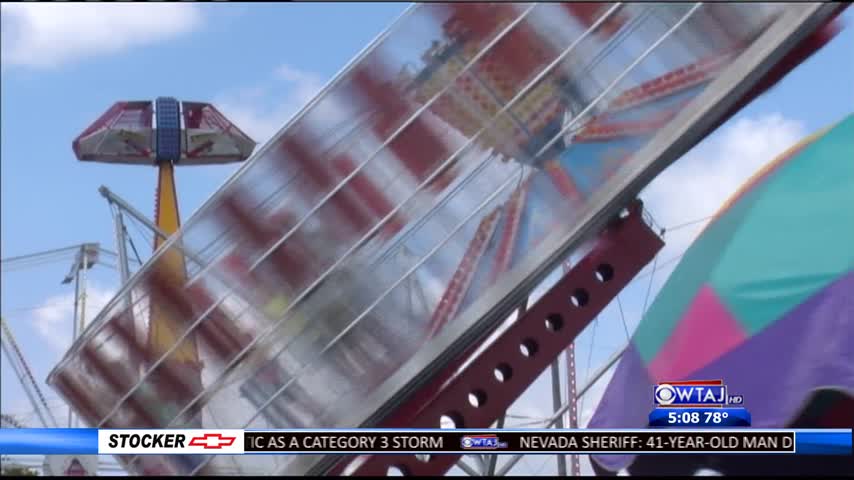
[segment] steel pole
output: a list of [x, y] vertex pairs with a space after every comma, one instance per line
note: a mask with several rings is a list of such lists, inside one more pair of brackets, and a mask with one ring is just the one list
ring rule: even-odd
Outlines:
[[[78, 269], [77, 275], [80, 277], [80, 311], [78, 319], [77, 335], [81, 335], [85, 328], [87, 291], [87, 271], [89, 267], [88, 246], [86, 243], [81, 247], [82, 259], [82, 270]], [[74, 423], [73, 427], [79, 427], [79, 418], [75, 417], [73, 423]]]
[[122, 284], [126, 283], [130, 277], [130, 273], [125, 231], [126, 231], [121, 209], [117, 205], [114, 214], [114, 224], [116, 231], [116, 242], [118, 262], [119, 271]]
[[[565, 353], [565, 357], [567, 370], [567, 402], [570, 402], [570, 408], [566, 416], [566, 423], [568, 429], [576, 429], [579, 427], [578, 422], [577, 398], [575, 356], [575, 341], [568, 348]], [[580, 475], [579, 455], [568, 455], [569, 471], [569, 475], [574, 477]]]
[[[570, 405], [570, 409], [566, 413], [564, 422], [568, 429], [575, 429], [579, 428], [578, 421], [577, 376], [575, 357], [575, 347], [576, 343], [575, 341], [569, 345], [565, 353], [566, 376], [567, 380], [566, 389], [566, 394], [567, 401]], [[575, 477], [580, 475], [580, 464], [578, 455], [569, 455], [567, 459], [569, 464], [569, 475]], [[572, 267], [572, 263], [571, 259], [567, 259], [563, 266], [564, 274], [568, 273]]]
[[78, 334], [82, 334], [85, 327], [87, 291], [87, 271], [89, 267], [89, 261], [88, 252], [84, 246], [82, 261], [82, 271], [80, 271], [81, 278], [80, 293], [80, 314], [79, 319]]
[[[561, 390], [560, 373], [558, 357], [552, 362], [550, 370], [551, 372], [552, 394], [553, 406], [554, 412], [558, 412], [562, 407]], [[557, 474], [561, 477], [565, 477], [567, 472], [566, 469], [566, 460], [565, 455], [556, 455], [557, 467]], [[556, 428], [560, 429], [564, 428], [563, 425], [562, 417], [559, 416], [555, 426]]]
[[[111, 207], [115, 207], [113, 214], [116, 238], [117, 258], [118, 267], [122, 285], [124, 285], [129, 281], [130, 277], [129, 259], [127, 249], [127, 232], [124, 221], [121, 207], [113, 202], [110, 198], [107, 198], [108, 202]], [[130, 331], [137, 332], [135, 318], [133, 314], [133, 290], [129, 289], [124, 300], [129, 317]]]
[[[140, 222], [149, 229], [164, 240], [164, 244], [171, 237], [138, 210], [105, 186], [99, 188], [99, 193], [111, 202]], [[175, 245], [181, 251], [185, 257], [195, 262], [198, 266], [202, 268], [206, 267], [208, 263], [202, 260], [200, 256], [188, 250], [185, 245]]]
[[[488, 466], [486, 476], [495, 476], [495, 472], [497, 464], [498, 455], [491, 455], [488, 462]], [[503, 429], [505, 423], [506, 417], [506, 413], [500, 417], [497, 422], [496, 429]]]
[[[74, 277], [74, 302], [72, 324], [72, 345], [76, 340], [80, 333], [78, 326], [80, 291], [80, 271], [77, 267]], [[75, 417], [73, 410], [69, 404], [68, 407], [68, 428], [74, 428]], [[80, 252], [85, 251], [85, 244], [80, 246]]]
[[0, 335], [0, 348], [6, 356], [13, 371], [18, 378], [25, 393], [34, 409], [34, 411], [45, 428], [51, 428], [51, 426], [45, 417], [44, 414], [39, 406], [35, 396], [26, 383], [25, 374], [17, 363], [14, 355], [4, 338]]
[[143, 214], [138, 210], [120, 197], [111, 191], [105, 186], [101, 186], [99, 189], [99, 193], [109, 201], [116, 204], [120, 208], [142, 223], [148, 228], [165, 240], [169, 239], [169, 235], [167, 234]]

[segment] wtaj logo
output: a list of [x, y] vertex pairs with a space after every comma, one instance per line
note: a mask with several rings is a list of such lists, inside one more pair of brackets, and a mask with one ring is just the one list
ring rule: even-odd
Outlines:
[[501, 442], [497, 435], [476, 435], [474, 436], [464, 436], [461, 440], [461, 445], [464, 450], [494, 450], [507, 448], [507, 442]]
[[659, 407], [691, 407], [710, 406], [739, 405], [743, 404], [743, 395], [729, 395], [726, 387], [720, 379], [713, 381], [688, 381], [659, 383], [654, 388], [654, 403]]

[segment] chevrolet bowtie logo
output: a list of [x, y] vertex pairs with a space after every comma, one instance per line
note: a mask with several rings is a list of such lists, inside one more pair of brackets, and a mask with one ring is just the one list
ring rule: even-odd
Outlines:
[[234, 443], [237, 437], [225, 437], [218, 433], [209, 433], [202, 436], [193, 437], [188, 445], [191, 446], [202, 447], [205, 449], [219, 449], [230, 446]]

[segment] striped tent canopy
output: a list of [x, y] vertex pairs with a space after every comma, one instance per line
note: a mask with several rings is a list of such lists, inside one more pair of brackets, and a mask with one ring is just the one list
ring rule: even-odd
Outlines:
[[[850, 428], [854, 422], [854, 114], [837, 124], [800, 142], [756, 174], [719, 212], [685, 254], [641, 322], [621, 360], [588, 427], [593, 428], [644, 428], [652, 406], [652, 385], [658, 382], [685, 380], [722, 379], [731, 391], [742, 395], [755, 427], [764, 428], [837, 426]], [[747, 461], [729, 457], [716, 458], [686, 455], [665, 457], [598, 456], [593, 458], [598, 473], [605, 474], [627, 468], [634, 474], [692, 473], [697, 468], [708, 467], [720, 471], [756, 471], [763, 463], [754, 456]], [[781, 457], [763, 464], [790, 473], [798, 466]], [[819, 463], [824, 469], [842, 461], [844, 470], [854, 468], [852, 459], [826, 459]], [[804, 464], [803, 456], [791, 457]]]

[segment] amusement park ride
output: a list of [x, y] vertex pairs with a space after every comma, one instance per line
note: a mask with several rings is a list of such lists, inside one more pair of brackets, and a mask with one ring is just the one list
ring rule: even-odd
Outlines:
[[[177, 192], [174, 171], [175, 165], [203, 165], [245, 161], [255, 147], [255, 142], [238, 129], [210, 104], [193, 102], [180, 102], [174, 98], [162, 97], [153, 101], [117, 102], [73, 142], [73, 149], [79, 160], [134, 165], [154, 165], [159, 169], [155, 198], [155, 226], [168, 236], [176, 233], [180, 226]], [[147, 351], [154, 355], [162, 355], [166, 351], [158, 351], [159, 346], [174, 344], [177, 335], [168, 311], [156, 303], [151, 305], [147, 331]], [[201, 368], [195, 338], [189, 337], [169, 369], [178, 371], [198, 389], [201, 385]], [[177, 249], [170, 249], [161, 262], [177, 277], [186, 282], [185, 258]], [[155, 234], [154, 243], [155, 252], [165, 242], [165, 238]], [[130, 331], [135, 331], [133, 316], [129, 315], [125, 327]], [[133, 381], [136, 375], [131, 375], [123, 381]], [[98, 355], [94, 352], [87, 351], [84, 355]], [[95, 365], [105, 365], [96, 359]], [[160, 391], [161, 396], [170, 389]]]
[[[659, 172], [820, 47], [832, 36], [831, 20], [845, 7], [838, 4], [514, 4], [416, 4], [364, 51], [266, 145], [180, 229], [173, 166], [244, 161], [255, 144], [211, 105], [160, 98], [153, 102], [118, 102], [73, 143], [79, 160], [156, 165], [159, 170], [155, 225], [170, 237], [85, 330], [48, 379], [89, 426], [109, 428], [210, 427], [286, 428], [367, 426], [436, 428], [443, 417], [459, 428], [489, 428], [664, 245], [647, 221], [637, 195]], [[381, 455], [353, 459], [330, 456], [291, 457], [271, 468], [286, 474], [387, 474], [392, 467], [409, 474], [444, 474], [460, 458], [452, 456]], [[119, 459], [131, 473], [196, 474], [248, 467], [246, 458], [139, 456]], [[595, 245], [539, 300], [528, 306], [530, 291], [584, 241]], [[330, 110], [342, 118], [329, 122]]]

